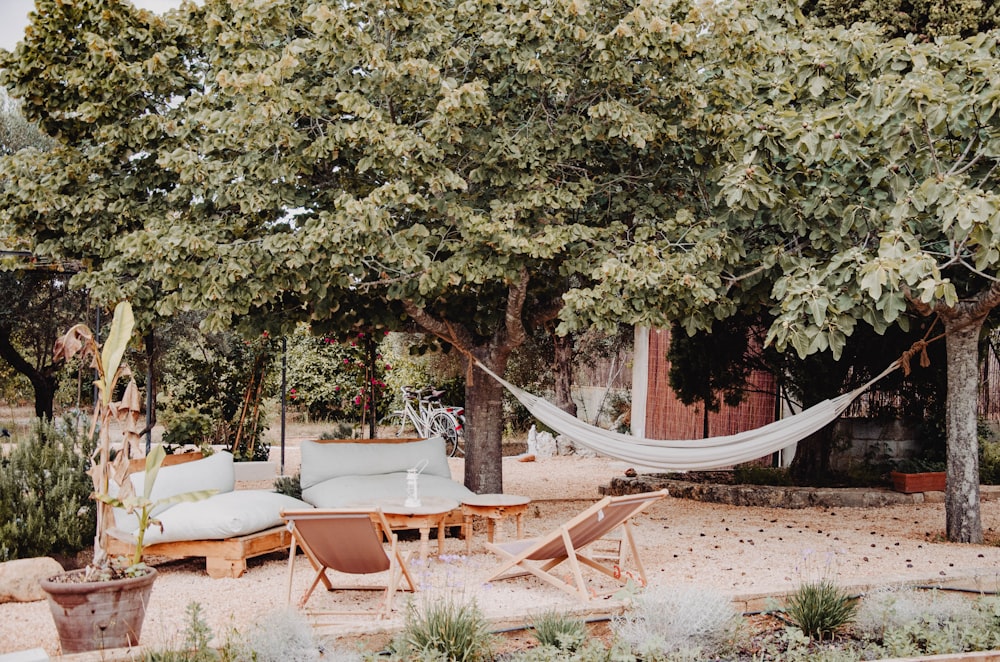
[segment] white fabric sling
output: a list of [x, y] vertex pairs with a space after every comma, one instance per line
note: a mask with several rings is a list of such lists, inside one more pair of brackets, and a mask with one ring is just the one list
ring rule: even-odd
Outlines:
[[656, 440], [619, 433], [590, 425], [541, 398], [525, 391], [506, 381], [477, 361], [478, 366], [504, 386], [541, 422], [557, 432], [598, 453], [644, 467], [670, 471], [706, 470], [729, 466], [763, 457], [802, 440], [835, 420], [856, 398], [873, 384], [899, 367], [901, 361], [895, 361], [880, 374], [859, 388], [831, 399], [825, 400], [796, 414], [755, 429], [731, 435], [689, 440]]

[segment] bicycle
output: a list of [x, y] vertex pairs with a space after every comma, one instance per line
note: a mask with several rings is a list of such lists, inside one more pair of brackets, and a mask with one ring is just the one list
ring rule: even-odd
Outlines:
[[419, 391], [405, 385], [401, 390], [403, 396], [404, 408], [390, 413], [387, 417], [393, 426], [397, 426], [396, 436], [401, 438], [408, 427], [412, 427], [417, 435], [425, 437], [440, 436], [444, 438], [447, 456], [454, 456], [459, 453], [464, 455], [463, 443], [465, 422], [464, 415], [464, 408], [443, 405], [440, 399], [444, 391], [430, 388]]

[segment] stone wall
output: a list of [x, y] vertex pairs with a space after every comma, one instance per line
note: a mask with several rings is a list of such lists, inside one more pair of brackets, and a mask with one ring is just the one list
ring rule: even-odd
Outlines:
[[889, 459], [898, 460], [912, 457], [919, 451], [916, 423], [891, 419], [876, 420], [852, 418], [838, 420], [834, 425], [834, 435], [840, 449], [831, 455], [831, 467], [836, 470], [844, 470], [852, 466], [864, 463], [866, 458], [885, 456]]

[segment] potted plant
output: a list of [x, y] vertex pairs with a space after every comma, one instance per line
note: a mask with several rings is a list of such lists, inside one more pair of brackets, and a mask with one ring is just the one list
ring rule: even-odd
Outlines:
[[944, 461], [930, 461], [913, 458], [900, 462], [896, 470], [889, 472], [893, 485], [893, 489], [898, 492], [909, 493], [933, 491], [946, 491], [946, 469]]
[[[127, 476], [130, 458], [141, 453], [139, 440], [140, 399], [138, 389], [123, 358], [134, 327], [134, 319], [129, 302], [121, 302], [116, 307], [108, 337], [101, 348], [86, 325], [78, 324], [57, 341], [54, 352], [58, 361], [80, 354], [84, 358], [91, 358], [97, 373], [97, 393], [90, 433], [99, 435], [90, 473], [94, 486], [94, 497], [98, 502], [93, 560], [85, 568], [62, 573], [40, 583], [47, 595], [64, 654], [137, 645], [156, 571], [143, 563], [143, 545], [145, 530], [157, 521], [151, 516], [155, 507], [174, 502], [204, 498], [212, 492], [193, 492], [157, 501], [151, 499], [156, 476], [165, 456], [165, 450], [158, 444], [145, 459], [146, 478], [142, 495], [136, 495]], [[108, 558], [105, 544], [116, 506], [135, 514], [141, 522], [132, 558]], [[121, 446], [112, 452], [111, 422], [123, 423], [124, 429]], [[121, 401], [111, 402], [117, 386], [123, 377], [130, 377]], [[120, 487], [115, 495], [111, 494], [112, 477]]]

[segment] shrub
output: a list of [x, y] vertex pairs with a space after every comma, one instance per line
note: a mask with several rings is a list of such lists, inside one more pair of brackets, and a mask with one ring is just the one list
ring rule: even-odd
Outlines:
[[740, 616], [733, 606], [730, 598], [717, 591], [701, 586], [688, 585], [676, 587], [650, 587], [636, 594], [630, 607], [621, 615], [613, 618], [612, 627], [617, 637], [645, 660], [662, 660], [667, 656], [702, 659], [716, 653], [737, 634]]
[[832, 581], [825, 579], [818, 582], [803, 583], [789, 598], [785, 610], [788, 616], [809, 638], [822, 640], [828, 636], [831, 638], [853, 620], [856, 609], [856, 600], [835, 586]]
[[734, 467], [733, 474], [735, 484], [783, 486], [789, 486], [793, 484], [793, 479], [787, 469], [776, 467], [768, 467], [752, 464], [742, 464]]
[[321, 650], [319, 644], [315, 641], [312, 629], [304, 615], [296, 610], [290, 608], [273, 612], [265, 616], [242, 632], [236, 631], [232, 632], [219, 652], [222, 662], [315, 662], [321, 658]]
[[219, 659], [218, 653], [210, 647], [212, 632], [202, 615], [201, 605], [195, 601], [187, 606], [188, 623], [185, 629], [185, 636], [183, 645], [181, 650], [148, 651], [143, 658], [144, 662], [213, 662]]
[[862, 638], [880, 645], [884, 655], [895, 657], [955, 653], [996, 648], [1000, 643], [1000, 620], [996, 598], [973, 600], [951, 593], [900, 588], [876, 591], [865, 596], [857, 612], [855, 629]]
[[390, 648], [399, 660], [446, 660], [450, 662], [475, 662], [491, 659], [493, 642], [488, 623], [475, 603], [457, 603], [451, 599], [425, 603], [421, 610], [411, 601], [407, 607], [404, 629]]
[[11, 450], [0, 456], [0, 561], [41, 556], [72, 556], [92, 543], [96, 528], [96, 504], [89, 498], [94, 486], [86, 473], [94, 447], [93, 440], [78, 434], [72, 424], [56, 426], [40, 421], [33, 428], [29, 437], [14, 444]]
[[995, 485], [1000, 484], [1000, 442], [993, 440], [980, 439], [979, 456], [981, 483], [988, 485]]
[[274, 484], [275, 492], [299, 499], [302, 498], [301, 475], [297, 473], [293, 476], [281, 476], [275, 479]]
[[543, 613], [536, 618], [533, 624], [535, 637], [540, 645], [553, 647], [557, 649], [572, 652], [578, 649], [587, 639], [588, 632], [585, 624], [582, 620], [554, 610]]

